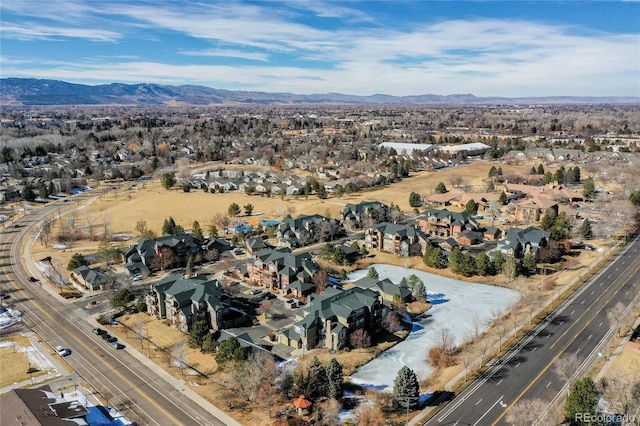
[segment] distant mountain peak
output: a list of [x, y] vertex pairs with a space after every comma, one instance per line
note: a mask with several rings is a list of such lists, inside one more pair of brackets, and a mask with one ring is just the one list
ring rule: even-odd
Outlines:
[[543, 104], [589, 104], [600, 103], [623, 104], [640, 104], [640, 97], [582, 97], [560, 96], [511, 98], [499, 97], [478, 97], [472, 94], [437, 95], [433, 94], [402, 96], [397, 96], [380, 93], [367, 96], [351, 95], [331, 92], [323, 94], [313, 94], [305, 95], [289, 93], [276, 93], [219, 89], [195, 85], [182, 85], [178, 86], [149, 83], [128, 84], [116, 83], [97, 85], [88, 85], [71, 83], [58, 80], [27, 78], [1, 78], [0, 83], [0, 104], [4, 106], [48, 105], [162, 105], [179, 103], [185, 105], [218, 105], [227, 103], [235, 105], [298, 104], [339, 104], [448, 105], [503, 105], [516, 104], [520, 105]]

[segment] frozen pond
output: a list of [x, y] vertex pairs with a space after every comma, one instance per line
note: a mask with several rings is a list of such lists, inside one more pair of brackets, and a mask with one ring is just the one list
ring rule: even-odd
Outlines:
[[[474, 323], [478, 324], [481, 331], [486, 329], [496, 311], [504, 312], [519, 299], [519, 293], [514, 290], [481, 284], [475, 284], [451, 279], [412, 269], [388, 265], [376, 264], [373, 266], [379, 274], [379, 279], [388, 278], [397, 285], [402, 278], [413, 274], [422, 279], [427, 290], [427, 298], [434, 304], [427, 313], [427, 317], [414, 324], [412, 331], [404, 341], [386, 351], [379, 357], [357, 369], [351, 377], [351, 382], [384, 390], [392, 390], [395, 377], [400, 368], [405, 365], [415, 371], [419, 379], [427, 377], [432, 370], [426, 359], [428, 351], [434, 344], [438, 329], [449, 328], [458, 344], [462, 343], [473, 328]], [[356, 280], [366, 276], [369, 269], [354, 272], [349, 276], [349, 280]]]

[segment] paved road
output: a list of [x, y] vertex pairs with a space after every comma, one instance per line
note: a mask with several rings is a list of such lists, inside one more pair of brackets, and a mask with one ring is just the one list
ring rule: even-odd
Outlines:
[[3, 291], [11, 291], [12, 300], [23, 313], [26, 324], [34, 330], [52, 347], [59, 345], [71, 348], [72, 354], [65, 358], [71, 367], [112, 405], [121, 409], [125, 415], [141, 424], [150, 425], [225, 425], [222, 421], [193, 401], [146, 366], [125, 350], [116, 350], [91, 333], [91, 327], [87, 321], [87, 314], [72, 303], [63, 303], [46, 290], [26, 279], [31, 273], [26, 271], [21, 261], [21, 243], [25, 242], [30, 228], [55, 211], [55, 205], [47, 205], [18, 220], [20, 228], [7, 227], [0, 235], [0, 273]]
[[509, 409], [520, 400], [539, 398], [550, 402], [560, 391], [567, 382], [558, 376], [553, 367], [556, 360], [565, 354], [576, 353], [581, 360], [593, 359], [599, 350], [598, 346], [605, 336], [614, 332], [607, 317], [607, 312], [620, 301], [625, 307], [637, 296], [638, 290], [631, 287], [640, 281], [640, 238], [636, 239], [593, 278], [585, 283], [573, 296], [562, 304], [506, 354], [455, 398], [435, 414], [425, 425], [507, 425], [505, 418]]

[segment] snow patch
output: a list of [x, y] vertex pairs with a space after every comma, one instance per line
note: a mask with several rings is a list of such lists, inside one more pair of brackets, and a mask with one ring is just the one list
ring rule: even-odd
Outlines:
[[[397, 285], [402, 278], [414, 274], [423, 281], [427, 290], [427, 299], [433, 303], [427, 315], [420, 318], [412, 326], [412, 331], [404, 341], [386, 351], [382, 355], [357, 369], [349, 381], [361, 385], [391, 391], [396, 374], [405, 365], [412, 369], [421, 380], [429, 376], [432, 368], [427, 362], [427, 354], [436, 341], [438, 329], [448, 328], [454, 337], [456, 345], [462, 343], [476, 321], [481, 332], [488, 328], [495, 312], [503, 313], [520, 297], [519, 292], [505, 288], [456, 280], [408, 268], [379, 264], [373, 266], [379, 274], [379, 279], [388, 278]], [[367, 275], [368, 269], [354, 272], [349, 276], [349, 280], [354, 281]]]

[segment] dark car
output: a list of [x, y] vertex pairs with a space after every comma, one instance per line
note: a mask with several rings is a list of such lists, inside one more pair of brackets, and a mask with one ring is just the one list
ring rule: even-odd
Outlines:
[[103, 335], [107, 334], [106, 330], [99, 328], [93, 328], [92, 331], [94, 334], [99, 335]]
[[121, 349], [125, 348], [125, 345], [122, 344], [116, 341], [115, 341], [111, 343], [114, 348], [117, 349]]
[[111, 336], [107, 339], [105, 339], [107, 342], [112, 344], [113, 343], [117, 341], [117, 338], [112, 336]]
[[39, 280], [37, 278], [30, 276], [26, 279], [30, 282], [38, 282]]
[[104, 334], [101, 335], [101, 336], [103, 340], [106, 340], [111, 338], [112, 336], [110, 334], [106, 333]]
[[7, 294], [2, 293], [1, 295], [0, 293], [0, 300], [4, 300], [10, 298], [10, 296], [11, 295]]

